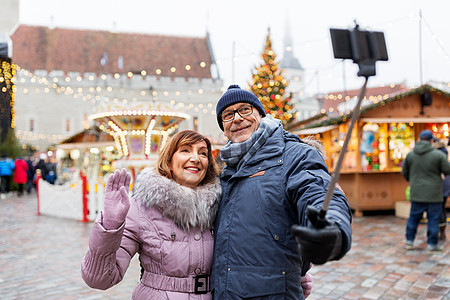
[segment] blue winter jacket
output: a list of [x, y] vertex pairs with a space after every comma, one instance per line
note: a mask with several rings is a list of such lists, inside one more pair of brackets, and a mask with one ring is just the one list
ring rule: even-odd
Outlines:
[[0, 176], [11, 176], [15, 167], [14, 160], [10, 158], [1, 158], [0, 161]]
[[[236, 172], [225, 166], [221, 175], [222, 197], [215, 223], [215, 240], [211, 287], [215, 299], [245, 299], [255, 297], [259, 299], [304, 299], [300, 283], [301, 277], [302, 260], [299, 253], [299, 246], [290, 231], [291, 225], [298, 224], [306, 226], [310, 223], [305, 214], [306, 207], [310, 204], [320, 209], [330, 180], [330, 176], [323, 159], [318, 150], [301, 141], [300, 138], [285, 131], [280, 126], [252, 158]], [[344, 244], [340, 258], [351, 248], [351, 212], [346, 197], [340, 190], [336, 189], [326, 216], [336, 222], [343, 234]]]

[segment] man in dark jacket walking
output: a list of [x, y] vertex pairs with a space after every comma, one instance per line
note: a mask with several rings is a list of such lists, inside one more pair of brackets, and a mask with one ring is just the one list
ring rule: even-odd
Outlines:
[[411, 209], [406, 228], [406, 242], [405, 247], [408, 251], [414, 249], [414, 241], [417, 230], [417, 228], [424, 211], [426, 211], [428, 220], [427, 229], [427, 236], [428, 250], [431, 252], [443, 250], [438, 244], [439, 224], [439, 218], [441, 213], [443, 197], [442, 195], [443, 187], [443, 183], [442, 174], [450, 175], [450, 165], [444, 153], [432, 147], [433, 135], [430, 130], [423, 130], [419, 136], [419, 140], [412, 151], [408, 154], [403, 162], [402, 171], [403, 175], [410, 185], [410, 193]]
[[[341, 259], [351, 247], [351, 212], [346, 198], [342, 190], [336, 189], [329, 207], [326, 221], [322, 229], [312, 228], [310, 217], [316, 216], [322, 204], [331, 178], [323, 158], [318, 150], [283, 129], [281, 122], [266, 114], [260, 100], [252, 93], [232, 84], [222, 96], [216, 106], [217, 120], [220, 127], [229, 141], [221, 150], [221, 158], [225, 165], [221, 175], [222, 194], [215, 225], [215, 240], [211, 287], [215, 299], [304, 299], [301, 283], [302, 276], [309, 267], [311, 262], [321, 264], [327, 261]], [[309, 229], [308, 234], [300, 238], [300, 247], [290, 229], [294, 224], [299, 224]]]

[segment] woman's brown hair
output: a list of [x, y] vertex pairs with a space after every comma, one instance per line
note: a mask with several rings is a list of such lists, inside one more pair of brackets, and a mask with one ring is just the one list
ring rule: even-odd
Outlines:
[[159, 174], [170, 179], [174, 179], [172, 173], [170, 169], [171, 161], [174, 154], [180, 146], [187, 145], [191, 145], [203, 141], [206, 143], [208, 152], [208, 166], [207, 171], [204, 178], [201, 182], [200, 185], [208, 183], [212, 183], [219, 174], [219, 168], [212, 154], [212, 150], [211, 145], [209, 139], [200, 134], [195, 131], [189, 130], [186, 130], [176, 133], [170, 140], [163, 148], [159, 156], [156, 164], [156, 168]]

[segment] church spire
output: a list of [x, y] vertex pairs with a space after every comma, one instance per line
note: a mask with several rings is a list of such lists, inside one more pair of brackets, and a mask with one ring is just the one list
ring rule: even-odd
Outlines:
[[296, 69], [303, 70], [302, 66], [294, 55], [293, 52], [291, 29], [289, 19], [289, 17], [286, 18], [285, 29], [285, 33], [283, 41], [284, 43], [284, 48], [283, 57], [281, 62], [280, 67], [284, 69], [288, 68], [291, 69]]

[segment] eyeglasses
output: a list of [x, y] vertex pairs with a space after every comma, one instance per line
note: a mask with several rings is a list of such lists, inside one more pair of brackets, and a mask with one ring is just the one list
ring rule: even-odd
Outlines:
[[226, 111], [221, 114], [221, 120], [224, 122], [229, 122], [233, 120], [237, 111], [240, 117], [244, 117], [252, 114], [253, 110], [253, 106], [249, 105], [246, 106], [243, 106], [235, 110], [230, 110]]

